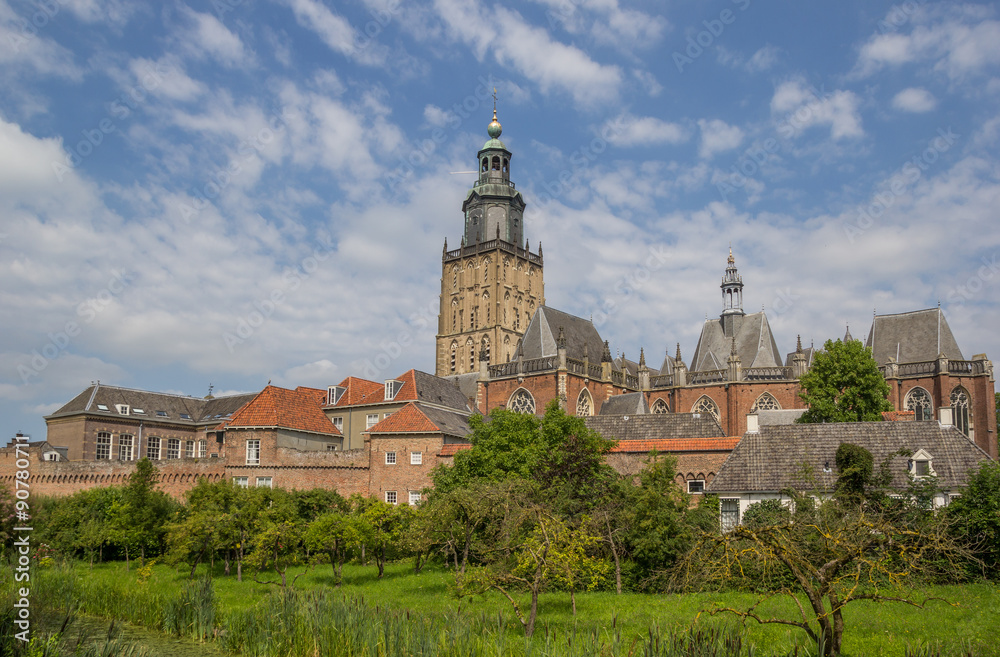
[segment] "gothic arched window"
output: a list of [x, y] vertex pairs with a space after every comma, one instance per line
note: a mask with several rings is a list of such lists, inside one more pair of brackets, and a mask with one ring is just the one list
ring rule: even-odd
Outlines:
[[665, 414], [669, 413], [669, 408], [667, 403], [661, 398], [656, 400], [651, 407], [651, 412], [654, 414]]
[[466, 345], [469, 357], [467, 371], [471, 371], [474, 367], [476, 361], [475, 356], [475, 343], [471, 337], [467, 341]]
[[490, 341], [488, 337], [484, 336], [482, 339], [481, 348], [485, 355], [485, 359], [488, 363], [490, 360], [491, 353], [490, 350]]
[[489, 272], [490, 258], [485, 256], [482, 261], [483, 280], [483, 284], [488, 284], [489, 280]]
[[504, 347], [503, 350], [506, 355], [506, 360], [509, 362], [512, 356], [510, 340], [509, 336], [505, 336], [503, 343]]
[[707, 396], [703, 395], [696, 403], [692, 409], [692, 413], [708, 414], [712, 415], [716, 420], [720, 420], [719, 410], [717, 404], [712, 399]]
[[490, 301], [490, 296], [488, 291], [483, 293], [482, 299], [483, 305], [485, 309], [485, 325], [488, 326], [491, 320], [490, 306], [489, 299]]
[[579, 394], [577, 402], [576, 415], [579, 417], [593, 416], [593, 401], [590, 392], [585, 388]]
[[451, 345], [450, 364], [450, 370], [453, 374], [456, 370], [456, 366], [457, 352], [458, 347], [457, 342], [453, 341]]
[[955, 426], [967, 437], [972, 437], [973, 426], [972, 417], [969, 410], [970, 402], [970, 398], [967, 391], [963, 387], [958, 387], [951, 392], [950, 399], [953, 410]]
[[780, 404], [777, 401], [770, 393], [765, 392], [759, 396], [750, 410], [751, 414], [759, 411], [770, 410], [781, 410]]
[[459, 270], [457, 266], [454, 266], [452, 270], [453, 276], [453, 289], [458, 289], [458, 278]]
[[535, 414], [535, 403], [531, 394], [525, 388], [520, 388], [514, 392], [510, 398], [507, 406], [508, 410], [519, 413], [530, 414]]
[[904, 408], [909, 411], [914, 411], [916, 421], [927, 421], [933, 419], [933, 405], [930, 396], [927, 391], [920, 387], [916, 387], [909, 391], [905, 399]]

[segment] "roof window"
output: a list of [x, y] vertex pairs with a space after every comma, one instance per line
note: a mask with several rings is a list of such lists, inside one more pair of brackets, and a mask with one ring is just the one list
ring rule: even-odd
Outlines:
[[385, 401], [389, 401], [393, 400], [403, 386], [403, 382], [398, 380], [387, 380], [385, 383]]
[[107, 405], [103, 404], [97, 404], [97, 406], [98, 410], [103, 411], [109, 411], [109, 407]]
[[129, 415], [130, 408], [128, 404], [116, 404], [115, 406], [118, 413], [122, 415]]
[[908, 462], [908, 473], [915, 477], [922, 477], [937, 476], [933, 468], [933, 458], [926, 450], [920, 449], [912, 455]]
[[328, 386], [328, 397], [327, 401], [328, 405], [333, 405], [337, 404], [346, 390], [346, 387], [340, 386]]
[[[157, 410], [156, 412], [156, 416], [161, 417], [168, 417], [168, 415], [166, 411], [161, 410]], [[182, 417], [184, 416], [182, 413]]]
[[145, 413], [144, 409], [138, 408], [133, 408], [132, 411], [135, 414], [140, 415], [145, 414]]
[[181, 413], [180, 416], [182, 419], [191, 420], [191, 415], [187, 413]]

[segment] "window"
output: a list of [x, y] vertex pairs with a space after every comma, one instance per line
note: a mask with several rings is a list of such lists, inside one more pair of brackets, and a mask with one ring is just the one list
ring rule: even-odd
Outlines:
[[467, 369], [472, 370], [476, 361], [475, 354], [475, 343], [471, 337], [467, 341], [466, 345], [468, 352], [468, 365]]
[[248, 465], [256, 465], [260, 463], [260, 439], [252, 439], [246, 441], [246, 461]]
[[326, 445], [326, 451], [337, 451], [339, 447], [335, 444], [330, 443]]
[[115, 406], [118, 413], [122, 415], [129, 415], [129, 405], [125, 404], [116, 404]]
[[203, 458], [206, 456], [207, 446], [207, 441], [203, 439], [198, 441], [197, 456], [199, 458]]
[[398, 380], [385, 380], [384, 397], [385, 402], [393, 400], [403, 386], [403, 382]]
[[922, 388], [918, 387], [912, 389], [906, 396], [904, 407], [906, 411], [914, 411], [916, 421], [928, 421], [933, 420], [933, 407], [931, 399], [927, 391]]
[[185, 448], [185, 458], [194, 458], [195, 454], [195, 448], [194, 450], [195, 445], [194, 441], [186, 441]]
[[705, 481], [700, 479], [696, 479], [692, 480], [688, 480], [687, 484], [688, 494], [700, 494], [704, 493], [705, 485]]
[[103, 411], [109, 411], [109, 407], [107, 405], [103, 404], [97, 404], [97, 406], [98, 410]]
[[421, 495], [420, 491], [409, 491], [409, 503], [411, 506], [415, 506], [419, 504], [421, 500]]
[[954, 424], [963, 434], [971, 439], [973, 435], [972, 419], [969, 411], [970, 399], [968, 394], [963, 388], [959, 387], [952, 391], [950, 398], [953, 410]]
[[396, 451], [385, 452], [385, 463], [388, 465], [396, 465]]
[[133, 414], [140, 415], [144, 415], [145, 413], [144, 409], [140, 408], [133, 408], [132, 410]]
[[328, 389], [328, 396], [327, 401], [329, 405], [333, 405], [337, 404], [346, 390], [346, 387], [340, 386], [329, 386]]
[[925, 460], [919, 460], [914, 462], [914, 472], [915, 476], [925, 476], [929, 475], [930, 470], [929, 465], [929, 461]]
[[576, 415], [580, 417], [585, 417], [593, 415], [593, 407], [592, 398], [588, 390], [584, 389], [579, 394], [577, 402]]
[[668, 404], [661, 398], [654, 401], [650, 411], [654, 414], [669, 414], [669, 409]]
[[337, 428], [338, 431], [343, 432], [343, 417], [339, 416], [337, 417], [333, 417], [332, 420], [333, 425]]
[[695, 405], [692, 410], [693, 413], [706, 414], [710, 415], [719, 421], [719, 409], [715, 402], [707, 396], [702, 396]]
[[234, 484], [243, 488], [248, 488], [249, 482], [248, 477], [244, 476], [233, 477], [233, 482]]
[[450, 370], [453, 374], [456, 370], [457, 348], [457, 342], [453, 342], [451, 346], [450, 353]]
[[272, 477], [269, 476], [265, 477], [256, 477], [256, 487], [260, 488], [261, 487], [272, 488]]
[[180, 458], [180, 440], [178, 439], [172, 438], [168, 440], [166, 459], [176, 459]]
[[759, 396], [750, 410], [750, 415], [759, 412], [757, 411], [772, 410], [781, 410], [780, 404], [777, 401], [770, 393], [765, 392]]
[[190, 420], [192, 419], [190, 414], [186, 413], [181, 413], [180, 415], [181, 419]]
[[166, 411], [161, 410], [157, 410], [155, 413], [157, 417], [168, 417], [168, 415]]
[[387, 412], [383, 414], [383, 419], [388, 418], [391, 414], [392, 416], [392, 412]]
[[933, 468], [932, 456], [925, 449], [918, 449], [911, 457], [908, 464], [910, 474], [915, 477], [924, 477], [935, 476], [936, 474]]
[[130, 461], [134, 459], [133, 442], [133, 436], [128, 434], [123, 434], [119, 436], [119, 460], [124, 461]]
[[727, 532], [733, 529], [738, 525], [740, 520], [739, 503], [739, 499], [732, 498], [730, 499], [724, 499], [720, 500], [720, 514], [722, 531]]
[[98, 432], [96, 439], [96, 460], [106, 460], [111, 458], [111, 448], [112, 438], [110, 433], [104, 432]]
[[378, 412], [374, 414], [368, 414], [366, 418], [366, 430], [369, 430], [378, 423], [379, 419]]
[[518, 413], [535, 414], [535, 403], [533, 398], [529, 392], [523, 388], [519, 388], [511, 397], [508, 403], [508, 409]]
[[385, 503], [394, 505], [397, 504], [397, 495], [396, 491], [385, 491]]
[[151, 437], [147, 439], [147, 444], [146, 457], [151, 460], [160, 460], [160, 445], [161, 439], [157, 437]]
[[422, 465], [422, 452], [411, 452], [410, 459], [411, 465]]

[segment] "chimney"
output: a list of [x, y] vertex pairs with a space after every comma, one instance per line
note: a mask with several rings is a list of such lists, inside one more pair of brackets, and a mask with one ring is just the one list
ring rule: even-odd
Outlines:
[[940, 407], [939, 412], [939, 422], [941, 426], [953, 426], [953, 410], [950, 406], [948, 407]]
[[755, 413], [746, 416], [747, 420], [747, 434], [751, 433], [754, 434], [759, 433], [759, 416]]

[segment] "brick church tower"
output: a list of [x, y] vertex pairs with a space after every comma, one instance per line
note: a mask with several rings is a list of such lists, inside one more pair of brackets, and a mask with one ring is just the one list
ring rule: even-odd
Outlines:
[[494, 106], [493, 120], [486, 129], [490, 138], [478, 153], [478, 177], [462, 206], [465, 224], [460, 248], [449, 251], [446, 239], [443, 253], [439, 321], [436, 343], [436, 375], [443, 376], [479, 371], [480, 359], [494, 365], [509, 360], [536, 309], [544, 304], [543, 261], [541, 243], [537, 253], [532, 253], [524, 236], [525, 201], [510, 179], [511, 153], [499, 139], [502, 131]]

